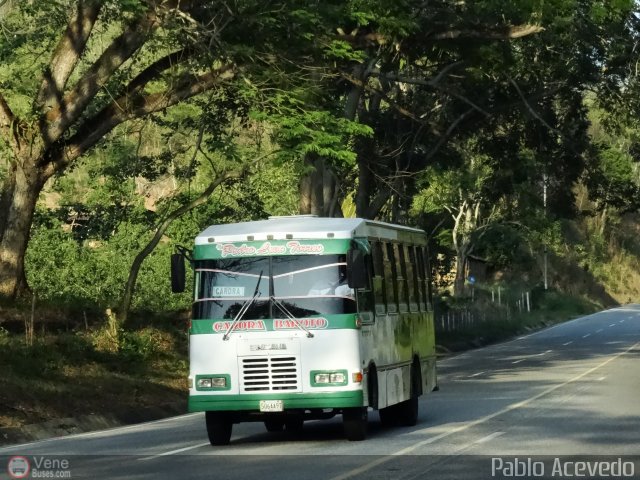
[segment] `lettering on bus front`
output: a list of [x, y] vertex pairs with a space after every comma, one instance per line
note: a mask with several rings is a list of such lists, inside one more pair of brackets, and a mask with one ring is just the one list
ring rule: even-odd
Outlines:
[[328, 319], [319, 317], [321, 318], [304, 318], [295, 320], [287, 319], [274, 319], [273, 324], [274, 330], [285, 330], [296, 329], [302, 326], [308, 329], [326, 329], [328, 326]]
[[308, 254], [323, 254], [325, 250], [324, 244], [307, 244], [296, 241], [290, 241], [283, 245], [275, 245], [270, 242], [265, 242], [260, 246], [255, 246], [244, 244], [238, 245], [231, 243], [217, 244], [216, 249], [221, 252], [222, 258], [231, 257], [261, 256], [266, 255], [285, 255]]
[[[236, 323], [233, 328], [233, 331], [265, 331], [266, 327], [263, 320], [243, 320]], [[232, 321], [221, 321], [213, 323], [213, 330], [216, 332], [226, 332], [230, 328], [233, 323]]]

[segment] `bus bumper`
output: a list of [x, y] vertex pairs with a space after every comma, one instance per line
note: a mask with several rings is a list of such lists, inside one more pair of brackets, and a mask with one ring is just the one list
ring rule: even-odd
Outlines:
[[266, 394], [257, 395], [253, 394], [217, 395], [190, 395], [188, 401], [188, 412], [211, 411], [260, 411], [260, 400], [283, 400], [284, 411], [296, 409], [324, 409], [358, 407], [364, 406], [362, 389], [357, 391], [335, 392], [328, 393]]

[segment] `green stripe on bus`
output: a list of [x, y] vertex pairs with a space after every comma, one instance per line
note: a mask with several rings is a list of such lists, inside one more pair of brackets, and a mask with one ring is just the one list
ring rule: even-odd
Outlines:
[[297, 394], [290, 393], [286, 394], [254, 394], [232, 395], [190, 395], [188, 401], [188, 412], [231, 410], [235, 411], [246, 410], [259, 411], [260, 400], [283, 400], [284, 409], [315, 408], [343, 408], [363, 406], [363, 391], [356, 391], [307, 394], [303, 393]]
[[[320, 315], [312, 317], [296, 319], [303, 325], [311, 331], [339, 329], [356, 329], [356, 314], [336, 314], [332, 315]], [[301, 330], [296, 326], [294, 321], [286, 319], [260, 319], [256, 320], [243, 320], [237, 323], [234, 332], [247, 331], [257, 332], [262, 331], [294, 331]], [[224, 334], [227, 330], [232, 321], [228, 319], [193, 319], [189, 333], [193, 335], [200, 334]]]
[[226, 242], [195, 245], [193, 259], [197, 260], [263, 256], [286, 255], [315, 255], [344, 254], [350, 249], [350, 239], [334, 239], [332, 240], [280, 240], [235, 242]]

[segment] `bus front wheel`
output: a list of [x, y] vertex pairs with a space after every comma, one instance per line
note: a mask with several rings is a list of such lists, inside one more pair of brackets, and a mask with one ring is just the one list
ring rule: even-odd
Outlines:
[[228, 445], [230, 441], [233, 424], [232, 420], [222, 412], [206, 412], [205, 416], [207, 432], [210, 443], [215, 446], [222, 445]]
[[343, 409], [343, 425], [346, 438], [350, 441], [361, 441], [366, 438], [367, 430], [368, 416], [366, 407], [358, 407], [354, 408]]
[[284, 421], [277, 419], [269, 419], [264, 421], [265, 426], [268, 432], [279, 432], [283, 430], [284, 426]]

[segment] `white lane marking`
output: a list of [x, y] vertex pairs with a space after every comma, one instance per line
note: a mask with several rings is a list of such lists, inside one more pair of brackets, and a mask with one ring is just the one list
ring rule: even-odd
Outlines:
[[614, 327], [615, 326], [615, 322], [614, 324], [610, 324], [609, 327]]
[[491, 440], [504, 434], [506, 432], [497, 431], [480, 439], [473, 443], [476, 444], [480, 444], [485, 443]]
[[540, 330], [524, 336], [518, 337], [517, 339], [509, 341], [503, 343], [510, 343], [514, 341], [522, 340], [530, 337], [538, 335], [563, 326], [569, 325], [575, 322], [587, 319], [598, 314], [599, 313], [603, 313], [607, 311], [602, 311], [582, 317], [577, 318], [563, 322], [558, 323], [552, 326]]
[[153, 459], [165, 456], [172, 455], [199, 448], [209, 445], [211, 444], [208, 442], [203, 443], [170, 451], [165, 452], [158, 454], [138, 459], [140, 461], [144, 461]]
[[483, 371], [481, 372], [480, 372], [470, 375], [469, 378], [475, 377], [483, 374], [487, 372]]
[[597, 333], [601, 333], [603, 330], [604, 329], [599, 329], [595, 332]]
[[573, 343], [573, 341], [568, 341], [570, 342], [563, 343], [563, 346], [565, 346], [569, 345]]
[[584, 337], [581, 338], [586, 338], [592, 335], [589, 333], [582, 336]]
[[548, 353], [550, 353], [553, 351], [551, 350], [547, 350], [544, 352], [542, 352], [531, 356], [542, 356]]
[[72, 440], [81, 438], [97, 436], [140, 429], [146, 426], [184, 419], [187, 418], [202, 415], [201, 411], [187, 414], [169, 417], [161, 419], [140, 423], [125, 426], [121, 426], [94, 431], [74, 434], [54, 437], [46, 439], [15, 445], [8, 446], [4, 448], [0, 449], [0, 454], [5, 454], [2, 452], [15, 450], [55, 441], [59, 441]]
[[545, 352], [537, 353], [539, 354], [534, 354], [522, 359], [517, 360], [512, 362], [512, 364], [517, 364], [527, 359], [528, 358], [532, 358], [545, 355], [552, 352], [552, 350], [546, 350]]
[[[390, 454], [360, 467], [350, 470], [329, 480], [345, 480], [373, 469], [384, 463], [388, 462], [395, 456], [407, 455], [422, 447], [457, 433], [464, 431], [493, 419], [504, 414], [523, 407], [539, 399], [594, 372], [632, 350], [640, 346], [640, 341], [626, 350], [611, 357], [603, 362], [568, 380], [562, 383], [549, 388], [529, 398], [510, 405], [498, 411], [480, 418], [474, 421], [468, 422], [437, 435]], [[428, 433], [429, 428], [413, 431], [412, 433]]]
[[606, 376], [601, 376], [603, 377], [600, 377], [596, 380], [598, 381], [602, 381], [606, 379]]
[[567, 326], [580, 321], [597, 317], [608, 312], [621, 311], [625, 309], [615, 308], [613, 309], [605, 310], [581, 317], [580, 317], [555, 324], [549, 327], [543, 328], [530, 334], [526, 335], [490, 346], [485, 347], [482, 349], [468, 351], [448, 356], [441, 361], [442, 364], [447, 364], [462, 359], [475, 356], [480, 352], [484, 354], [489, 351], [493, 352], [493, 351], [507, 347], [510, 344], [527, 338], [545, 333], [557, 328]]
[[623, 320], [621, 320], [617, 323], [624, 323], [625, 322], [624, 318]]

